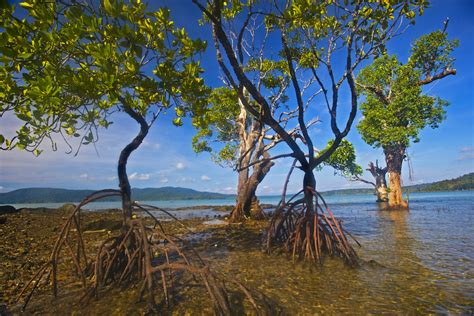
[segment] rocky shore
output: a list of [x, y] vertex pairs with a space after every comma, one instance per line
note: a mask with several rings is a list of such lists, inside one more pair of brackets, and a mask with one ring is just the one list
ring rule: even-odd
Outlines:
[[[62, 226], [72, 209], [72, 205], [66, 205], [58, 209], [40, 208], [15, 210], [11, 209], [0, 216], [3, 220], [0, 226], [0, 271], [0, 306], [3, 310], [0, 315], [5, 315], [7, 310], [18, 310], [16, 298], [20, 290], [36, 271], [48, 260], [53, 245]], [[99, 243], [106, 238], [118, 234], [121, 224], [122, 215], [119, 210], [106, 210], [98, 212], [82, 212], [84, 238], [88, 248], [88, 252], [93, 253], [97, 250]], [[173, 221], [162, 223], [166, 230], [175, 234], [185, 234], [185, 229]], [[70, 263], [65, 260], [63, 270], [69, 272], [60, 276], [65, 283], [73, 282], [74, 276]], [[185, 224], [197, 231], [206, 228], [199, 225], [206, 219], [185, 219]], [[37, 292], [40, 296], [49, 292], [48, 284], [41, 284]]]

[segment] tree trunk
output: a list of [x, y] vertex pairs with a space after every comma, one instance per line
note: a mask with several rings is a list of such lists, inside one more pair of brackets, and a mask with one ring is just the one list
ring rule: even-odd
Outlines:
[[389, 207], [396, 209], [408, 208], [407, 202], [403, 200], [402, 194], [401, 181], [401, 176], [402, 164], [405, 157], [405, 152], [406, 148], [403, 146], [392, 146], [384, 148], [384, 152], [389, 176], [390, 189], [389, 194]]
[[[243, 222], [246, 218], [261, 219], [265, 219], [265, 214], [259, 204], [256, 194], [256, 190], [274, 163], [270, 161], [264, 161], [249, 167], [252, 164], [262, 159], [267, 159], [271, 156], [266, 152], [261, 131], [261, 123], [257, 120], [249, 120], [247, 116], [247, 110], [239, 99], [240, 109], [240, 114], [236, 121], [236, 124], [239, 136], [239, 160], [238, 167], [241, 168], [239, 172], [238, 181], [236, 205], [230, 215], [230, 222]], [[250, 175], [250, 168], [252, 168], [252, 172]]]
[[260, 202], [256, 196], [255, 194], [252, 199], [251, 207], [250, 212], [250, 217], [255, 220], [263, 220], [267, 218], [266, 214], [265, 214], [263, 209], [260, 204]]
[[[386, 181], [385, 184], [381, 185], [376, 187], [376, 194], [377, 198], [376, 202], [386, 202], [389, 200], [387, 186]], [[385, 180], [385, 178], [383, 179]]]
[[314, 195], [313, 191], [314, 192], [316, 188], [316, 182], [313, 171], [311, 170], [307, 170], [304, 175], [303, 182], [304, 195], [307, 208], [306, 212], [306, 216], [310, 217], [311, 215], [312, 217], [314, 210], [315, 212], [313, 199]]
[[140, 124], [140, 130], [136, 137], [121, 151], [118, 162], [118, 174], [119, 186], [121, 191], [123, 219], [124, 223], [132, 217], [132, 208], [131, 189], [127, 174], [126, 167], [128, 160], [132, 152], [138, 148], [148, 133], [149, 127], [144, 118], [139, 114], [124, 105], [126, 114], [127, 113]]
[[251, 204], [252, 197], [249, 197], [246, 193], [247, 190], [241, 190], [239, 185], [239, 189], [236, 200], [236, 204], [231, 213], [229, 218], [230, 222], [241, 222], [245, 220], [246, 218], [250, 216], [250, 212], [249, 212]]
[[369, 164], [369, 168], [367, 169], [372, 175], [375, 179], [375, 191], [377, 198], [377, 202], [386, 202], [390, 199], [388, 199], [388, 195], [386, 179], [385, 175], [386, 175], [388, 169], [387, 167], [383, 168], [378, 167], [378, 162], [377, 160], [375, 166], [371, 161]]
[[232, 211], [230, 217], [230, 222], [239, 222], [243, 221], [247, 218], [251, 218], [259, 220], [266, 218], [262, 208], [260, 207], [259, 202], [256, 196], [256, 191], [258, 186], [270, 170], [274, 163], [270, 161], [266, 161], [254, 166], [252, 174], [248, 177], [248, 172], [246, 173], [239, 174], [238, 195], [237, 193], [236, 205]]

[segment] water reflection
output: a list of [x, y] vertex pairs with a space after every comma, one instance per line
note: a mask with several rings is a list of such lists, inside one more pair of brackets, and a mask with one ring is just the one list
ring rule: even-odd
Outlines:
[[430, 249], [430, 245], [419, 239], [419, 226], [410, 224], [413, 220], [412, 211], [386, 211], [382, 210], [376, 213], [379, 236], [365, 243], [366, 248], [361, 257], [369, 260], [358, 276], [362, 282], [373, 288], [374, 301], [373, 312], [382, 310], [389, 311], [395, 307], [398, 312], [429, 312], [444, 313], [455, 310], [465, 310], [470, 305], [469, 298], [458, 292], [454, 289], [441, 286], [446, 277], [426, 265], [421, 255], [429, 252], [436, 253], [436, 249]]

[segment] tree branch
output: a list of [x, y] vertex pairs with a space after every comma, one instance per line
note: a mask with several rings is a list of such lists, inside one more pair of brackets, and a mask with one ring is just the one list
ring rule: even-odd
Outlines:
[[422, 80], [418, 82], [418, 85], [425, 85], [437, 80], [441, 79], [450, 75], [456, 75], [456, 69], [445, 69], [444, 71], [433, 76], [429, 76]]
[[309, 151], [309, 164], [311, 165], [314, 159], [314, 153], [313, 144], [311, 139], [308, 133], [304, 120], [304, 104], [302, 99], [301, 90], [298, 82], [293, 64], [291, 53], [286, 40], [286, 33], [282, 30], [281, 39], [285, 53], [290, 73], [290, 75], [293, 85], [295, 91], [295, 95], [297, 100], [298, 110], [298, 122]]
[[308, 163], [303, 152], [292, 138], [276, 120], [272, 116], [270, 107], [268, 103], [255, 86], [245, 74], [243, 70], [240, 66], [228, 38], [223, 29], [219, 18], [220, 16], [220, 2], [218, 1], [214, 2], [215, 6], [212, 13], [199, 3], [198, 0], [192, 0], [209, 19], [211, 21], [217, 37], [225, 52], [231, 66], [240, 83], [239, 90], [239, 96], [248, 111], [257, 117], [259, 116], [248, 101], [243, 96], [243, 87], [245, 87], [255, 101], [261, 106], [263, 113], [263, 117], [264, 123], [268, 125], [283, 138], [294, 153], [295, 158], [297, 158], [302, 166], [308, 166]]

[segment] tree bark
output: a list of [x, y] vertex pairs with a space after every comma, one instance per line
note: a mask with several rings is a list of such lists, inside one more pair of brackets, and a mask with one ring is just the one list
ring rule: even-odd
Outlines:
[[388, 195], [386, 177], [385, 177], [388, 169], [387, 167], [383, 168], [378, 167], [378, 162], [377, 160], [375, 166], [371, 161], [369, 164], [369, 168], [367, 169], [372, 175], [375, 179], [375, 191], [377, 198], [377, 202], [386, 202], [389, 200]]
[[304, 195], [307, 208], [306, 211], [306, 216], [310, 217], [311, 216], [312, 216], [315, 210], [314, 207], [313, 196], [314, 198], [314, 192], [316, 188], [316, 181], [312, 169], [310, 169], [305, 171], [305, 174], [303, 180]]
[[399, 145], [391, 146], [384, 147], [384, 151], [389, 177], [390, 188], [389, 195], [389, 207], [395, 209], [401, 209], [408, 208], [408, 203], [404, 201], [402, 195], [401, 180], [401, 176], [402, 164], [405, 157], [405, 153], [406, 147]]
[[240, 108], [240, 113], [236, 123], [238, 131], [240, 148], [239, 149], [239, 162], [238, 166], [242, 168], [239, 170], [236, 205], [230, 215], [230, 222], [242, 222], [247, 218], [260, 219], [264, 219], [265, 215], [256, 196], [256, 191], [258, 186], [262, 181], [274, 163], [271, 161], [263, 161], [252, 166], [252, 173], [250, 173], [250, 165], [262, 159], [267, 159], [271, 156], [265, 151], [265, 147], [263, 141], [260, 122], [253, 118], [248, 121], [247, 111], [241, 100], [239, 100]]
[[132, 217], [132, 210], [131, 189], [127, 174], [126, 167], [128, 160], [132, 152], [138, 148], [148, 133], [149, 127], [144, 118], [139, 114], [132, 109], [124, 105], [125, 112], [138, 122], [140, 125], [140, 130], [136, 137], [121, 151], [118, 162], [118, 169], [117, 167], [118, 174], [119, 186], [121, 191], [123, 219], [124, 223]]
[[239, 222], [244, 221], [246, 217], [258, 220], [264, 219], [265, 215], [256, 196], [256, 191], [259, 185], [274, 164], [272, 161], [266, 161], [254, 166], [252, 174], [248, 177], [248, 172], [246, 173], [239, 174], [238, 195], [237, 193], [236, 205], [232, 211], [230, 217], [230, 222]]

